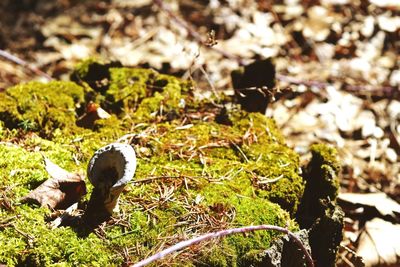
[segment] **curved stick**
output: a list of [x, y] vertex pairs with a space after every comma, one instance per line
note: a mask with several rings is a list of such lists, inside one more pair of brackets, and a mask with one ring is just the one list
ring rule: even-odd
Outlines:
[[54, 79], [49, 75], [38, 68], [29, 64], [27, 61], [23, 60], [20, 58], [5, 51], [0, 49], [0, 57], [2, 57], [17, 64], [27, 68], [34, 73], [39, 76], [41, 76], [45, 78], [50, 81]]
[[300, 239], [293, 233], [286, 228], [281, 227], [272, 225], [259, 225], [255, 226], [248, 226], [239, 228], [235, 228], [223, 230], [216, 232], [209, 233], [196, 237], [192, 239], [183, 241], [176, 244], [143, 260], [132, 265], [129, 266], [134, 267], [140, 267], [144, 266], [164, 257], [169, 254], [198, 243], [202, 241], [225, 236], [232, 234], [238, 233], [242, 233], [260, 230], [272, 230], [284, 233], [288, 235], [297, 244], [304, 254], [307, 262], [307, 266], [314, 267], [314, 263], [310, 254], [304, 246]]

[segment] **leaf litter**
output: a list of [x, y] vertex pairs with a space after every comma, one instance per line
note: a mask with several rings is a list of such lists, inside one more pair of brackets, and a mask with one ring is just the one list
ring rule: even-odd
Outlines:
[[34, 203], [52, 209], [65, 209], [70, 206], [79, 201], [81, 197], [86, 194], [86, 186], [84, 180], [80, 174], [69, 172], [60, 167], [44, 156], [45, 169], [51, 178], [46, 180], [21, 200], [23, 202]]

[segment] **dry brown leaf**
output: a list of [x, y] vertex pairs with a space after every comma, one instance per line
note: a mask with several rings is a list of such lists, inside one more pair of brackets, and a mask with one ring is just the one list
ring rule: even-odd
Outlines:
[[86, 194], [86, 186], [82, 177], [78, 174], [69, 172], [60, 167], [48, 159], [44, 157], [45, 168], [51, 178], [42, 183], [39, 187], [30, 192], [27, 196], [22, 199], [22, 202], [33, 203], [53, 209], [64, 209], [68, 207], [79, 200], [82, 196]]
[[397, 263], [397, 258], [400, 257], [400, 225], [391, 223], [379, 218], [374, 218], [374, 219], [366, 223], [364, 231], [360, 235], [358, 243], [357, 255], [363, 257], [365, 266], [385, 266], [395, 264]]
[[314, 6], [309, 8], [307, 12], [308, 18], [304, 23], [303, 34], [306, 38], [310, 38], [315, 41], [324, 41], [328, 37], [330, 30], [330, 25], [333, 21], [333, 17], [330, 16], [329, 11], [325, 8], [321, 6]]
[[368, 193], [364, 194], [356, 193], [340, 193], [338, 197], [340, 201], [341, 200], [345, 202], [366, 207], [373, 207], [377, 209], [383, 216], [389, 215], [394, 217], [400, 214], [400, 205], [395, 201], [390, 198], [384, 193]]

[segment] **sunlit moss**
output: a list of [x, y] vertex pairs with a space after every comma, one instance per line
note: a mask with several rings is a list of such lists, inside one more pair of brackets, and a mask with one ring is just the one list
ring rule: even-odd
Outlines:
[[0, 120], [4, 122], [5, 126], [9, 128], [18, 128], [27, 131], [35, 131], [46, 135], [50, 135], [54, 129], [72, 127], [75, 125], [76, 113], [76, 109], [80, 107], [84, 100], [84, 91], [82, 87], [70, 82], [60, 82], [57, 81], [46, 84], [32, 82], [15, 86], [7, 89], [4, 93], [0, 94]]
[[[0, 120], [4, 122], [4, 127], [0, 127], [0, 134], [5, 141], [10, 142], [19, 139], [17, 147], [0, 144], [0, 184], [6, 196], [13, 200], [11, 209], [1, 204], [1, 218], [7, 219], [18, 215], [17, 228], [33, 236], [33, 243], [10, 226], [0, 226], [0, 246], [8, 248], [0, 251], [0, 261], [11, 266], [18, 264], [48, 265], [55, 263], [67, 266], [86, 265], [101, 266], [120, 265], [137, 261], [177, 241], [224, 228], [261, 224], [270, 224], [297, 229], [297, 225], [292, 216], [296, 211], [304, 189], [303, 181], [299, 174], [299, 162], [297, 154], [287, 147], [274, 121], [260, 114], [249, 114], [236, 108], [226, 111], [231, 125], [218, 123], [213, 116], [203, 116], [197, 111], [206, 110], [209, 106], [218, 109], [205, 100], [198, 103], [191, 94], [191, 83], [150, 70], [109, 67], [97, 63], [96, 68], [102, 70], [98, 81], [93, 80], [95, 72], [91, 68], [92, 61], [80, 64], [74, 74], [81, 86], [68, 82], [58, 82], [47, 84], [32, 83], [11, 88], [0, 94], [0, 98], [10, 107], [0, 104]], [[120, 212], [114, 222], [109, 222], [101, 239], [93, 233], [86, 237], [81, 237], [77, 229], [65, 226], [52, 231], [46, 226], [45, 218], [49, 211], [25, 205], [18, 206], [17, 200], [47, 178], [39, 151], [67, 170], [84, 172], [87, 162], [96, 149], [132, 132], [131, 141], [138, 155], [138, 164], [135, 181], [148, 180], [129, 184], [125, 193], [121, 197]], [[181, 256], [167, 257], [164, 262], [186, 266], [243, 266], [243, 258], [248, 256], [250, 252], [268, 248], [272, 239], [280, 234], [275, 232], [261, 231], [245, 235], [235, 235], [222, 240], [213, 240], [207, 245], [187, 249]], [[95, 101], [112, 114], [111, 118], [96, 121], [91, 130], [76, 126], [76, 118], [84, 113], [84, 108], [89, 100]], [[16, 93], [30, 92], [20, 104]], [[15, 130], [22, 121], [27, 121], [25, 129]], [[42, 114], [39, 107], [47, 112]]]
[[323, 144], [316, 144], [310, 147], [312, 155], [312, 159], [307, 168], [309, 179], [314, 179], [310, 183], [314, 189], [320, 188], [318, 194], [315, 194], [318, 198], [325, 199], [335, 200], [337, 196], [339, 187], [339, 181], [337, 177], [340, 170], [340, 164], [338, 159], [337, 152], [334, 148]]

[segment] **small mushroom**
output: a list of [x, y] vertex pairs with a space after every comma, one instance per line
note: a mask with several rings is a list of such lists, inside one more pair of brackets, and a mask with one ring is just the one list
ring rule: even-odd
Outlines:
[[134, 150], [130, 145], [118, 143], [113, 143], [101, 148], [95, 152], [88, 165], [87, 172], [89, 181], [93, 184], [94, 188], [85, 213], [84, 218], [89, 221], [96, 222], [104, 221], [107, 218], [112, 215], [112, 213], [118, 211], [118, 202], [119, 196], [126, 185], [133, 177], [136, 169], [136, 155]]

